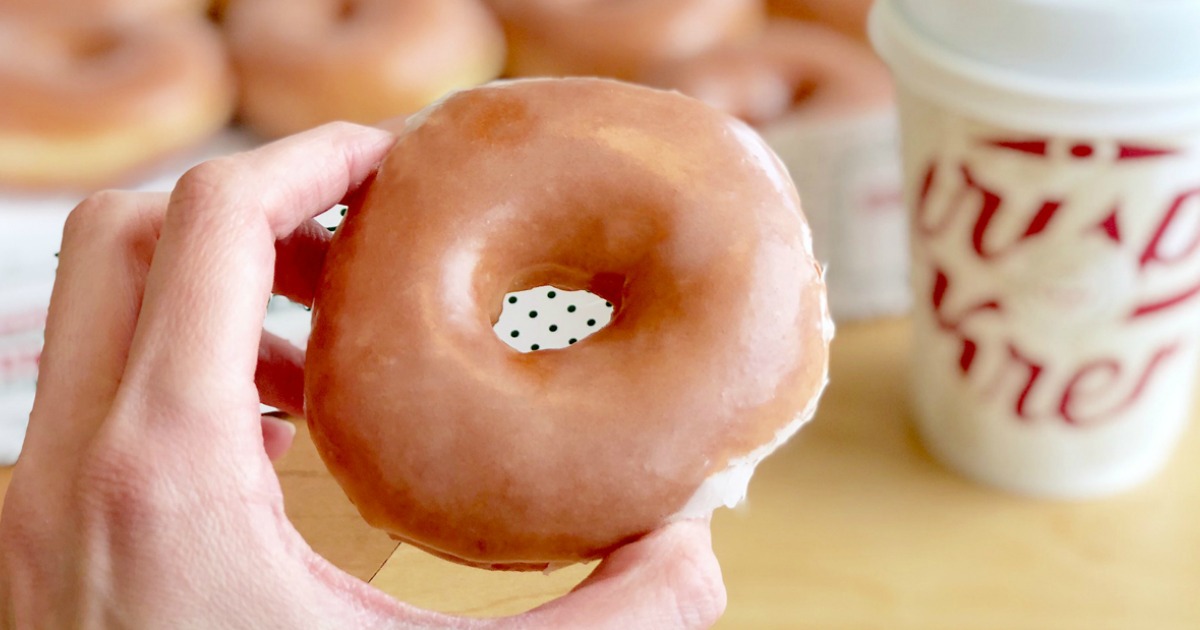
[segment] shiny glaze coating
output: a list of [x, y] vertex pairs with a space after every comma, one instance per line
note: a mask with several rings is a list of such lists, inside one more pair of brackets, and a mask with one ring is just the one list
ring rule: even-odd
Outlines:
[[865, 43], [867, 39], [867, 18], [874, 0], [767, 0], [768, 11], [771, 15], [807, 21], [822, 23], [842, 33]]
[[764, 12], [760, 0], [638, 0], [634, 1], [558, 0], [487, 0], [503, 21], [510, 48], [508, 74], [512, 76], [600, 76], [639, 81], [646, 70], [659, 64], [686, 58], [725, 42], [746, 39], [756, 34], [763, 24]]
[[336, 119], [369, 124], [413, 113], [448, 92], [492, 80], [502, 71], [505, 49], [501, 27], [479, 0], [232, 0], [223, 17], [241, 88], [241, 117], [252, 129], [267, 137], [287, 135]]
[[[306, 408], [312, 435], [325, 461], [368, 522], [397, 538], [461, 562], [495, 568], [526, 569], [593, 559], [662, 525], [682, 510], [703, 482], [795, 427], [825, 383], [828, 344], [823, 282], [795, 190], [783, 167], [758, 136], [742, 123], [677, 94], [595, 78], [502, 82], [455, 95], [410, 122], [359, 206], [352, 209], [334, 238], [317, 293], [306, 371]], [[615, 304], [615, 317], [607, 327], [567, 349], [520, 354], [497, 339], [491, 327], [506, 292], [549, 284], [567, 290], [587, 287]]]
[[98, 26], [67, 26], [53, 22], [0, 20], [0, 124], [0, 186], [16, 187], [89, 189], [122, 183], [134, 171], [169, 153], [199, 143], [229, 122], [234, 106], [234, 82], [217, 32], [200, 17], [183, 19]]
[[863, 44], [820, 25], [786, 20], [772, 20], [759, 39], [752, 42], [727, 45], [678, 63], [662, 67], [647, 80], [650, 84], [681, 91], [755, 125], [763, 125], [788, 115], [822, 118], [844, 117], [856, 112], [889, 106], [894, 99], [892, 82], [886, 66]]

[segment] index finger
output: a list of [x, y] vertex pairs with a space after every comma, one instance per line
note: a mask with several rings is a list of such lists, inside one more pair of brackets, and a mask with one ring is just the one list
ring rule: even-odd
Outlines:
[[207, 162], [186, 173], [173, 191], [147, 282], [142, 308], [122, 387], [152, 409], [171, 409], [173, 424], [190, 433], [186, 439], [203, 441], [223, 432], [208, 421], [192, 417], [186, 411], [203, 409], [208, 416], [233, 417], [245, 415], [241, 432], [258, 451], [260, 442], [254, 374], [262, 322], [271, 292], [276, 240], [285, 238], [305, 222], [335, 204], [369, 176], [393, 144], [395, 137], [383, 130], [336, 122], [239, 155]]

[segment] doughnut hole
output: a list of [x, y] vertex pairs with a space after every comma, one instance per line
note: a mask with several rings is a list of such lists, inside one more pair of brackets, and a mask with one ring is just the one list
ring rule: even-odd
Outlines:
[[778, 19], [770, 23], [759, 39], [748, 42], [735, 42], [659, 68], [645, 78], [648, 84], [681, 92], [757, 127], [764, 127], [795, 113], [809, 119], [817, 117], [846, 117], [851, 109], [891, 105], [893, 93], [885, 68], [870, 51], [854, 40], [822, 26]]
[[647, 83], [660, 87], [676, 90], [702, 101], [712, 107], [753, 124], [772, 120], [784, 114], [795, 101], [794, 87], [785, 75], [771, 64], [764, 63], [754, 49], [742, 45], [714, 50], [701, 56], [661, 67], [656, 73], [647, 77]]
[[499, 316], [492, 326], [499, 339], [517, 351], [524, 352], [566, 348], [579, 342], [607, 326], [614, 314], [614, 303], [586, 290], [569, 290], [554, 286], [547, 285], [525, 290], [511, 292], [505, 295]]

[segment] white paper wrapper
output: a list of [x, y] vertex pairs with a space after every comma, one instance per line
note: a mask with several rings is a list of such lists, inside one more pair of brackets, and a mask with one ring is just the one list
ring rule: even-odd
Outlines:
[[913, 377], [918, 426], [927, 445], [940, 460], [976, 479], [1020, 492], [1057, 497], [1086, 497], [1117, 492], [1146, 480], [1164, 465], [1189, 417], [1200, 334], [1200, 126], [1164, 135], [1049, 134], [981, 122], [902, 89], [901, 102], [907, 204], [912, 211], [914, 303]]
[[815, 254], [827, 268], [827, 287], [831, 310], [836, 321], [847, 321], [899, 314], [908, 310], [910, 302], [907, 216], [903, 205], [896, 114], [893, 108], [883, 108], [831, 120], [806, 120], [802, 117], [785, 118], [759, 130], [788, 168], [800, 193], [803, 210], [813, 230]]

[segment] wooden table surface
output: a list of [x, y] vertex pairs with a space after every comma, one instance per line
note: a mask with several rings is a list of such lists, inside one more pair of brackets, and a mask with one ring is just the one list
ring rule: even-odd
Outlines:
[[[729, 590], [728, 610], [718, 627], [759, 629], [1016, 630], [1196, 630], [1200, 625], [1200, 430], [1193, 425], [1167, 471], [1141, 489], [1113, 499], [1079, 503], [1058, 503], [1020, 498], [968, 483], [939, 466], [922, 450], [910, 427], [905, 390], [906, 321], [842, 327], [834, 347], [831, 385], [814, 422], [758, 469], [745, 508], [720, 511], [714, 520], [715, 544]], [[322, 466], [302, 430], [295, 448], [278, 464], [291, 518], [313, 546], [335, 563], [401, 599], [433, 609], [485, 616], [518, 612], [563, 593], [585, 576], [589, 567], [573, 567], [551, 574], [499, 574], [458, 567], [394, 543], [363, 525]]]

